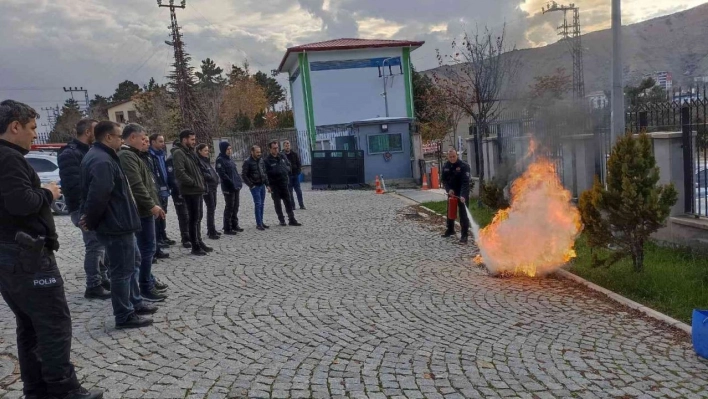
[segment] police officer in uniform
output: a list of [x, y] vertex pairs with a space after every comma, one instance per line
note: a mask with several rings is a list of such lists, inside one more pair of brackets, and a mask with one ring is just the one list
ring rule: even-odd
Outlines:
[[[451, 148], [447, 154], [448, 161], [443, 165], [442, 180], [443, 186], [449, 196], [455, 196], [459, 199], [458, 210], [462, 229], [460, 243], [467, 243], [470, 224], [465, 207], [469, 206], [470, 182], [470, 166], [459, 158], [456, 150]], [[450, 237], [455, 235], [455, 219], [447, 219], [447, 229], [442, 237]]]
[[87, 390], [81, 387], [70, 360], [72, 333], [71, 315], [66, 300], [62, 278], [53, 253], [60, 248], [50, 205], [61, 195], [59, 187], [53, 182], [42, 187], [39, 177], [24, 157], [36, 136], [36, 124], [37, 112], [25, 104], [6, 99], [0, 105], [0, 293], [15, 316], [17, 327], [17, 351], [25, 397], [29, 399], [49, 398], [76, 399], [103, 398], [103, 392], [99, 390]]

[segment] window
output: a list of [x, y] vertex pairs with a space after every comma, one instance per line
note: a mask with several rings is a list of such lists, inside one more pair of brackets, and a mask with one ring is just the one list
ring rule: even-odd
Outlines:
[[128, 111], [128, 121], [132, 123], [135, 123], [137, 118], [136, 111]]
[[117, 123], [125, 123], [125, 119], [124, 114], [122, 111], [116, 111], [115, 114]]
[[32, 158], [27, 158], [28, 163], [30, 164], [37, 173], [48, 172], [53, 172], [59, 167], [50, 161], [44, 159]]
[[388, 152], [403, 152], [402, 139], [402, 134], [380, 134], [378, 135], [371, 135], [367, 137], [368, 143], [368, 154], [378, 154]]

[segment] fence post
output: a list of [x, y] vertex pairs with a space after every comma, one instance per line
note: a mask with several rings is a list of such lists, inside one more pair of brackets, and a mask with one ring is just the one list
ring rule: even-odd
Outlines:
[[686, 105], [681, 108], [682, 139], [683, 137], [683, 159], [685, 202], [685, 212], [690, 213], [694, 213], [695, 203], [694, 199], [695, 191], [693, 179], [695, 174], [694, 170], [693, 155], [693, 142], [690, 113], [690, 107]]

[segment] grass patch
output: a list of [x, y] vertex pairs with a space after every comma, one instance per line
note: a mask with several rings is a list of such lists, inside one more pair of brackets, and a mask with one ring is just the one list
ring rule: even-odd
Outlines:
[[[577, 258], [568, 270], [592, 282], [681, 321], [691, 324], [692, 312], [694, 308], [708, 309], [708, 257], [692, 252], [687, 249], [665, 247], [649, 242], [645, 248], [645, 271], [636, 274], [632, 268], [631, 258], [627, 258], [610, 267], [593, 267], [591, 263], [591, 249], [587, 244], [585, 237], [581, 236], [576, 243]], [[601, 251], [600, 256], [606, 256], [606, 251]]]
[[[591, 265], [592, 254], [585, 237], [581, 236], [576, 243], [576, 251], [578, 256], [568, 270], [596, 284], [681, 321], [691, 324], [693, 308], [708, 309], [708, 256], [685, 249], [660, 246], [650, 242], [645, 247], [645, 270], [641, 273], [635, 273], [632, 269], [631, 258], [627, 258], [608, 268], [603, 267], [597, 268]], [[490, 223], [496, 211], [480, 206], [473, 199], [470, 206], [470, 212], [482, 228]], [[422, 203], [422, 205], [443, 215], [447, 212], [446, 201]], [[608, 254], [601, 250], [600, 256], [604, 258]]]
[[[491, 222], [496, 212], [492, 209], [488, 208], [483, 205], [480, 207], [477, 203], [476, 199], [471, 199], [469, 208], [473, 218], [479, 225], [480, 227], [484, 227]], [[420, 204], [430, 209], [443, 215], [447, 215], [447, 201], [438, 201], [434, 202], [427, 202]]]

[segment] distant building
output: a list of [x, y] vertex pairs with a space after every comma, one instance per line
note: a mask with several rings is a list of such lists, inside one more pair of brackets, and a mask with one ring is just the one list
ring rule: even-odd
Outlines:
[[606, 95], [603, 91], [594, 91], [585, 96], [585, 97], [592, 109], [596, 109], [605, 108], [609, 103], [608, 99]]
[[135, 122], [138, 114], [133, 101], [131, 100], [124, 101], [113, 104], [108, 107], [108, 112], [109, 120], [117, 123], [124, 124]]
[[673, 86], [673, 81], [671, 73], [666, 71], [659, 71], [647, 77], [653, 77], [656, 82], [657, 86], [663, 87], [662, 88], [667, 91], [670, 91]]

